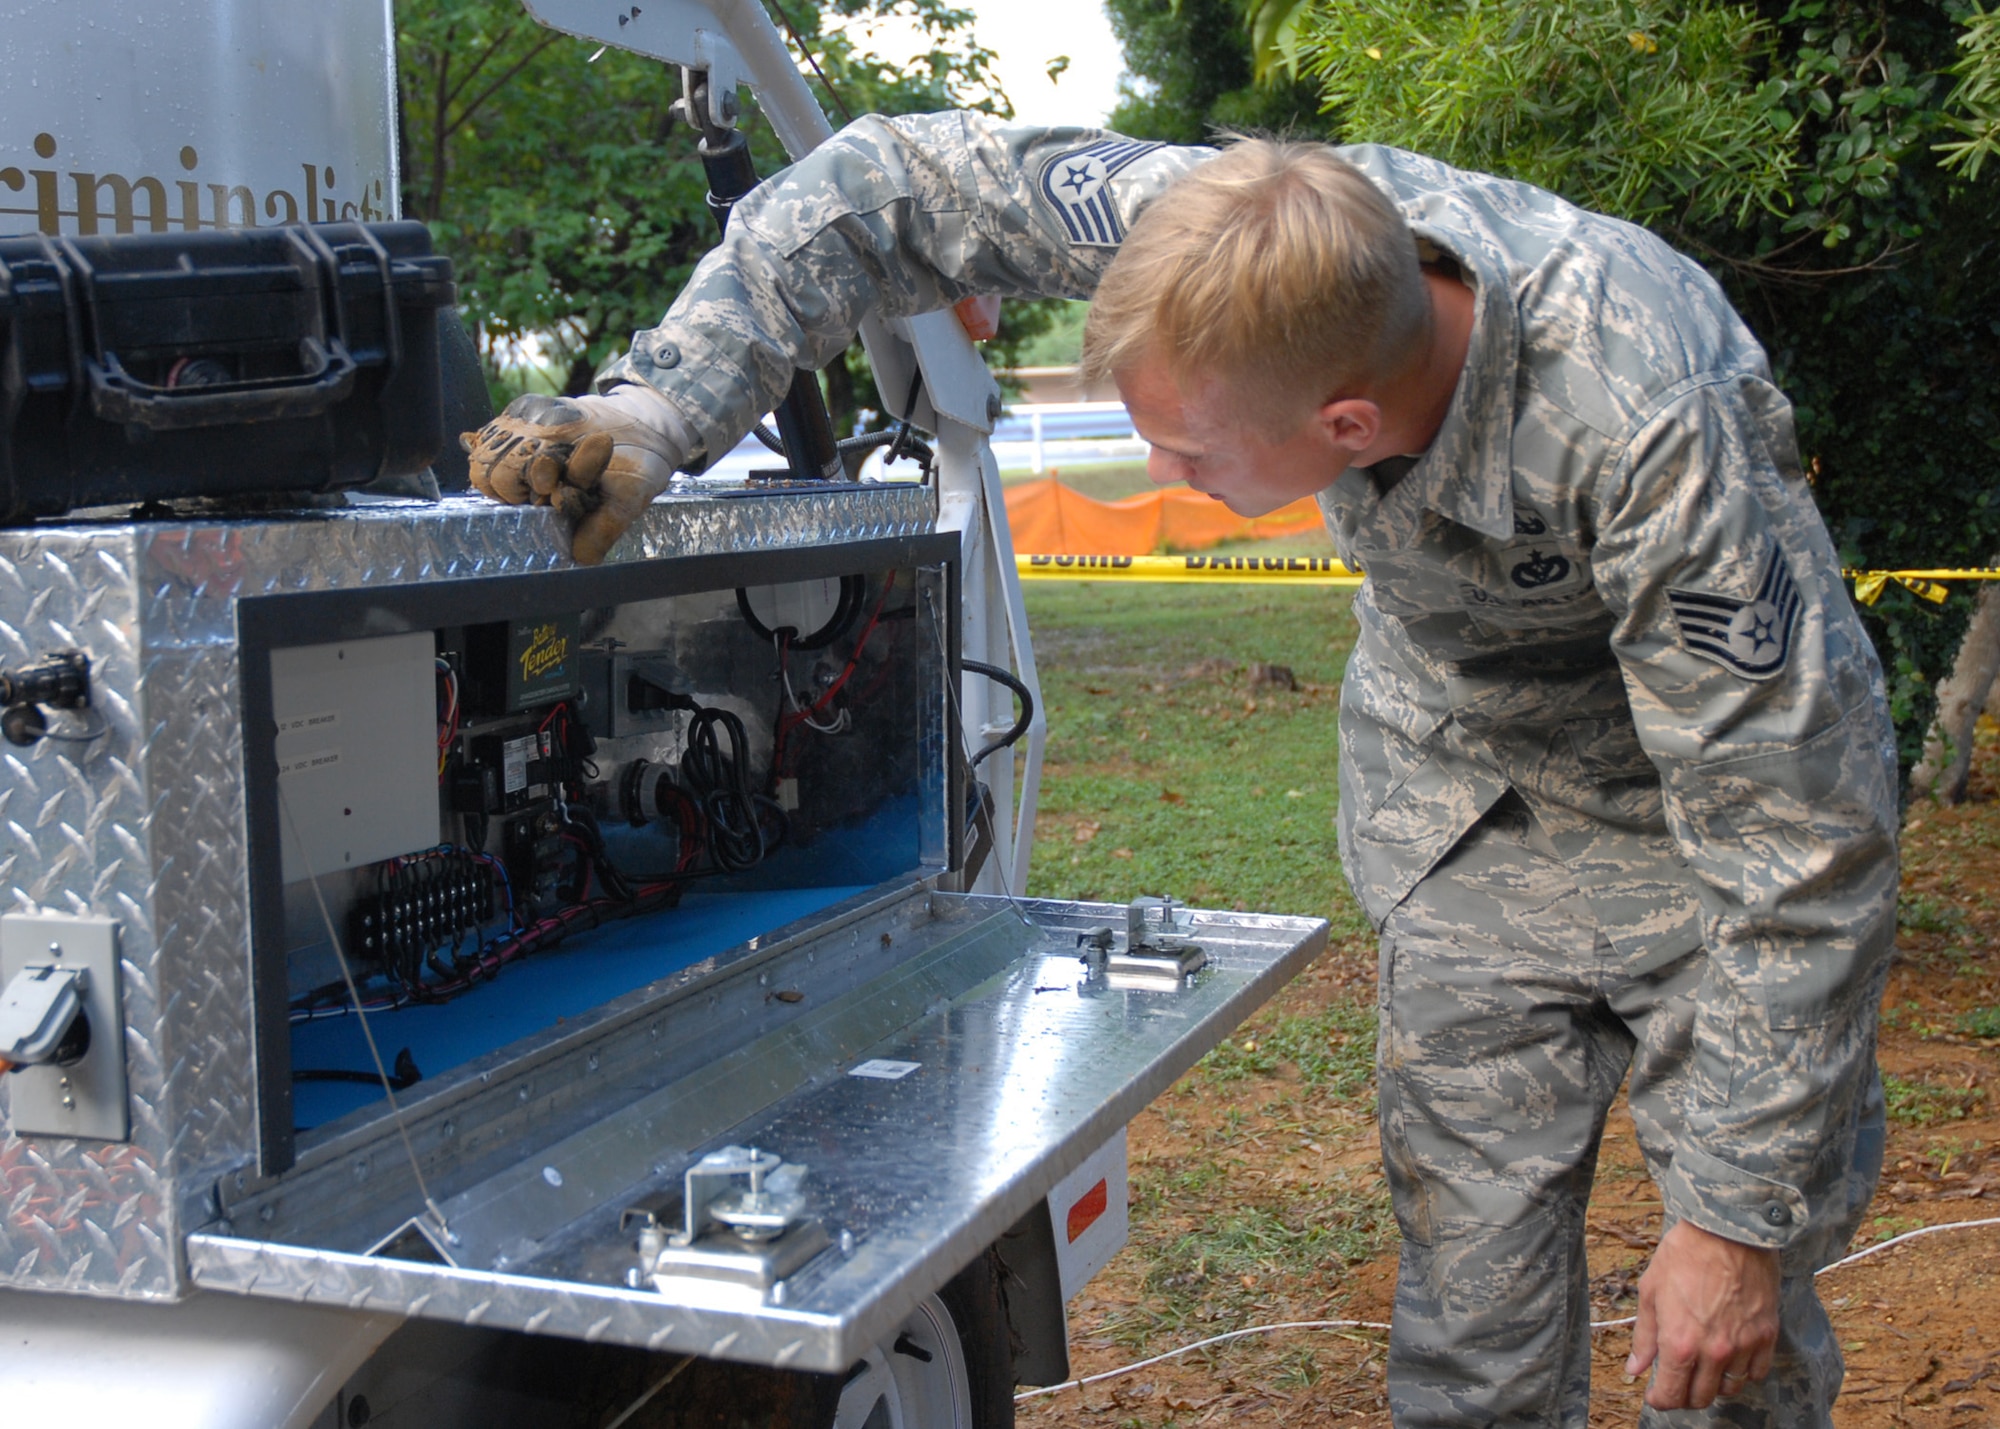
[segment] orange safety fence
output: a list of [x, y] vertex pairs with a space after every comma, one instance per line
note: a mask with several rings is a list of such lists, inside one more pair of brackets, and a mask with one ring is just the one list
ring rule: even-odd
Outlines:
[[1015, 550], [1052, 555], [1090, 554], [1143, 555], [1164, 549], [1197, 550], [1236, 538], [1268, 538], [1318, 531], [1323, 523], [1317, 503], [1305, 498], [1257, 519], [1238, 516], [1217, 500], [1183, 487], [1152, 491], [1109, 502], [1086, 497], [1051, 477], [1010, 486], [1006, 491], [1007, 514]]

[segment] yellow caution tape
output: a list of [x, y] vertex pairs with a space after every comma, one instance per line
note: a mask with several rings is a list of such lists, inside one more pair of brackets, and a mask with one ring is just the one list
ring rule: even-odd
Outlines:
[[[1143, 583], [1209, 583], [1258, 582], [1356, 588], [1365, 578], [1330, 556], [1181, 555], [1177, 556], [1081, 555], [1022, 554], [1016, 556], [1017, 570], [1023, 579], [1116, 580]], [[1842, 576], [1853, 581], [1858, 601], [1873, 605], [1893, 580], [1925, 599], [1940, 604], [1950, 595], [1947, 582], [2000, 580], [2000, 567], [1981, 568], [1885, 571], [1843, 570]]]
[[1358, 587], [1364, 578], [1331, 556], [1232, 556], [1018, 555], [1017, 570], [1024, 579], [1120, 580], [1142, 582], [1226, 583], [1256, 581], [1321, 586]]
[[1942, 603], [1948, 598], [1949, 588], [1942, 582], [1957, 581], [2000, 580], [2000, 567], [1982, 568], [1891, 571], [1870, 571], [1844, 570], [1842, 575], [1853, 580], [1857, 601], [1871, 606], [1877, 602], [1891, 580], [1899, 583], [1920, 597], [1934, 603]]

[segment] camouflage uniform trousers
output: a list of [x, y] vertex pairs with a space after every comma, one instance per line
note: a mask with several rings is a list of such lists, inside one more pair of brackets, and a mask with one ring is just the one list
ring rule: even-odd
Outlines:
[[[1388, 1365], [1390, 1407], [1400, 1426], [1585, 1426], [1591, 1351], [1584, 1221], [1606, 1114], [1630, 1068], [1629, 1104], [1642, 1152], [1656, 1180], [1675, 1153], [1704, 954], [1699, 950], [1639, 976], [1625, 971], [1567, 871], [1518, 797], [1507, 795], [1385, 921], [1381, 942], [1380, 1125], [1384, 1158], [1403, 1242]], [[1857, 1228], [1881, 1169], [1884, 1124], [1880, 1084], [1870, 1056], [1839, 1135], [1820, 1157], [1825, 1183], [1801, 1188], [1815, 1207], [1834, 1207], [1784, 1252], [1780, 1334], [1771, 1377], [1704, 1411], [1642, 1412], [1642, 1425], [1826, 1427], [1843, 1372], [1838, 1344], [1813, 1288], [1812, 1271], [1838, 1256]]]

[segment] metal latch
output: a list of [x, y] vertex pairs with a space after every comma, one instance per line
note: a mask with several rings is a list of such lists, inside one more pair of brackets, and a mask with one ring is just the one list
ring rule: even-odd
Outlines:
[[14, 1067], [55, 1063], [69, 1066], [88, 1052], [90, 1036], [89, 1020], [82, 1015], [90, 984], [89, 970], [82, 966], [42, 963], [24, 966], [0, 995], [0, 1059]]
[[636, 1286], [650, 1278], [659, 1290], [670, 1291], [682, 1280], [717, 1281], [752, 1288], [781, 1304], [784, 1281], [831, 1244], [820, 1222], [805, 1215], [806, 1199], [801, 1188], [807, 1169], [755, 1148], [728, 1146], [706, 1155], [684, 1172], [680, 1225], [671, 1229], [663, 1207], [630, 1207], [621, 1215], [621, 1228], [629, 1232], [636, 1226], [639, 1264], [630, 1280]]
[[[1092, 929], [1078, 935], [1079, 953], [1093, 980], [1101, 978], [1109, 987], [1171, 991], [1187, 986], [1190, 979], [1208, 963], [1207, 954], [1200, 945], [1184, 936], [1192, 929], [1192, 912], [1173, 898], [1142, 896], [1128, 903], [1124, 952], [1116, 952], [1115, 934], [1109, 926]], [[1156, 912], [1161, 930], [1156, 936], [1148, 925]]]

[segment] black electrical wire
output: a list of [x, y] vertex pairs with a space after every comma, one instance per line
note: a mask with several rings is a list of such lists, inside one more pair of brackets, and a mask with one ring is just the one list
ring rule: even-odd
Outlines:
[[709, 854], [719, 869], [740, 873], [759, 864], [769, 850], [756, 796], [749, 783], [749, 741], [741, 719], [730, 710], [704, 707], [692, 717], [680, 766], [682, 779], [709, 823]]
[[899, 421], [895, 427], [882, 431], [865, 433], [842, 440], [836, 445], [843, 456], [885, 446], [893, 448], [885, 458], [885, 466], [903, 456], [917, 460], [923, 473], [923, 482], [927, 484], [933, 476], [935, 457], [930, 446], [916, 435], [908, 423]]
[[[737, 714], [680, 696], [673, 706], [692, 712], [679, 783], [669, 794], [693, 819], [681, 821], [685, 852], [678, 868], [662, 874], [636, 874], [618, 868], [611, 859], [599, 821], [583, 799], [583, 782], [595, 775], [593, 738], [566, 703], [551, 709], [539, 728], [549, 736], [548, 781], [559, 786], [563, 838], [575, 850], [575, 866], [560, 907], [531, 923], [519, 920], [505, 866], [477, 849], [441, 848], [411, 859], [387, 860], [375, 868], [376, 898], [386, 910], [392, 897], [427, 923], [455, 922], [451, 858], [469, 859], [492, 868], [508, 890], [508, 935], [460, 953], [465, 928], [448, 934], [452, 967], [438, 961], [444, 940], [395, 935], [385, 925], [380, 970], [392, 986], [372, 995], [365, 1006], [374, 1011], [450, 1001], [492, 978], [510, 963], [604, 922], [676, 903], [688, 881], [751, 869], [785, 843], [789, 821], [778, 802], [751, 788], [748, 733]], [[291, 1002], [293, 1022], [343, 1015], [353, 1010], [346, 984], [333, 982]], [[868, 592], [865, 577], [842, 582], [846, 607], [837, 624], [851, 626]], [[337, 1069], [299, 1069], [299, 1080], [380, 1082], [380, 1077]], [[422, 1077], [406, 1054], [397, 1061], [392, 1084], [399, 1091]], [[604, 896], [589, 896], [593, 876]], [[426, 967], [437, 979], [425, 981]]]
[[1022, 680], [1003, 668], [977, 661], [968, 659], [960, 661], [962, 668], [995, 681], [1009, 688], [1020, 701], [1021, 711], [1015, 723], [1004, 735], [981, 748], [970, 761], [969, 768], [975, 772], [984, 760], [993, 754], [1016, 743], [1027, 731], [1033, 719], [1035, 708], [1032, 693]]
[[[345, 1069], [293, 1069], [291, 1079], [296, 1082], [349, 1082], [375, 1086], [381, 1086], [383, 1079], [377, 1072]], [[415, 1062], [410, 1047], [404, 1047], [397, 1053], [388, 1082], [390, 1090], [399, 1092], [417, 1084], [424, 1078]]]
[[934, 476], [934, 459], [930, 448], [914, 435], [913, 420], [917, 399], [922, 389], [922, 368], [913, 363], [912, 379], [902, 415], [896, 428], [897, 438], [885, 456], [885, 466], [905, 455], [918, 455], [923, 473], [923, 484], [930, 484]]
[[866, 577], [859, 575], [840, 577], [838, 596], [834, 612], [820, 628], [806, 636], [788, 627], [768, 628], [753, 611], [747, 587], [738, 587], [735, 592], [739, 613], [759, 639], [767, 643], [777, 643], [781, 634], [789, 632], [785, 645], [792, 651], [810, 651], [824, 648], [846, 634], [857, 618], [866, 596]]
[[[907, 456], [918, 461], [928, 482], [936, 460], [932, 448], [916, 434], [906, 418], [883, 430], [862, 433], [839, 440], [836, 449], [847, 466], [846, 459], [885, 446], [896, 448], [885, 459], [885, 464]], [[750, 432], [765, 448], [779, 456], [787, 455], [781, 438], [772, 428], [760, 421]], [[916, 393], [914, 389], [910, 398], [913, 407]]]
[[844, 101], [815, 59], [781, 0], [772, 0], [785, 29], [841, 114], [846, 123], [852, 124], [855, 118]]

